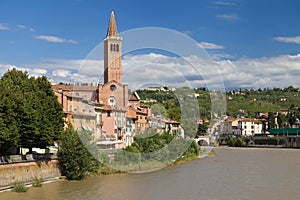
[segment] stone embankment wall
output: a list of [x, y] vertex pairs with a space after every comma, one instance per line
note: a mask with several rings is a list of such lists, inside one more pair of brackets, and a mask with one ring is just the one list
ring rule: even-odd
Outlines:
[[0, 157], [0, 188], [3, 187], [10, 186], [17, 182], [28, 183], [32, 182], [36, 178], [46, 180], [59, 177], [61, 176], [58, 166], [58, 161], [56, 157], [52, 155], [50, 156], [41, 156], [34, 158], [36, 156], [28, 155], [26, 160], [22, 159], [22, 156], [13, 156]]

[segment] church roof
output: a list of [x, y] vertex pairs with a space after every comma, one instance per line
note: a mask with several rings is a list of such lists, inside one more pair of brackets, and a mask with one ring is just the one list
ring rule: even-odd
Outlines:
[[92, 91], [97, 90], [97, 86], [84, 86], [86, 85], [82, 86], [68, 85], [52, 85], [52, 89], [55, 90], [71, 91]]
[[111, 14], [108, 28], [106, 37], [111, 36], [118, 36], [118, 32], [115, 18], [114, 13], [114, 11], [112, 11]]
[[139, 101], [139, 99], [134, 95], [130, 95], [129, 97], [129, 101]]

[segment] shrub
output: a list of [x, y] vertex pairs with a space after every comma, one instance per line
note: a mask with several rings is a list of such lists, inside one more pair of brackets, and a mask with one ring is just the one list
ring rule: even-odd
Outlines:
[[15, 183], [12, 190], [14, 192], [23, 193], [21, 192], [25, 192], [29, 189], [26, 187], [25, 187], [23, 183]]
[[243, 137], [231, 137], [228, 141], [228, 145], [232, 147], [243, 147], [247, 146], [247, 143], [245, 138]]
[[32, 185], [34, 187], [41, 187], [43, 182], [43, 179], [35, 178]]

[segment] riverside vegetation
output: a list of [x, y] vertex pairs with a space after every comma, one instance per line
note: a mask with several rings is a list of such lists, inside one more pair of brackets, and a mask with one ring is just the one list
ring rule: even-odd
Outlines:
[[173, 135], [167, 133], [159, 134], [152, 132], [150, 137], [136, 137], [133, 144], [127, 147], [123, 150], [119, 150], [114, 156], [114, 162], [110, 161], [108, 154], [104, 153], [101, 153], [87, 132], [83, 131], [76, 131], [70, 124], [67, 129], [61, 134], [60, 141], [60, 146], [58, 156], [61, 172], [68, 180], [81, 180], [90, 175], [118, 173], [125, 171], [148, 170], [172, 164], [175, 160], [178, 163], [198, 158], [199, 154], [199, 146], [194, 141], [177, 138]]

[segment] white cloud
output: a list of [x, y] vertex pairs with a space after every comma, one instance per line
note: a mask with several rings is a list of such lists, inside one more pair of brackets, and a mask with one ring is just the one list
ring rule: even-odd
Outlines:
[[10, 29], [7, 25], [1, 24], [0, 25], [0, 30], [10, 30]]
[[37, 39], [43, 40], [54, 43], [67, 43], [76, 44], [79, 42], [70, 39], [66, 39], [54, 36], [40, 35], [35, 37]]
[[257, 58], [255, 59], [243, 58], [233, 62], [227, 61], [222, 61], [218, 62], [219, 68], [224, 81], [227, 88], [239, 88], [237, 87], [246, 88], [254, 88], [277, 87], [285, 87], [291, 85], [298, 87], [300, 86], [300, 82], [299, 78], [300, 72], [300, 54], [296, 55], [283, 55], [275, 57]]
[[31, 32], [35, 32], [35, 29], [34, 28], [25, 26], [25, 25], [20, 24], [15, 26], [19, 29], [17, 30], [27, 30]]
[[53, 70], [52, 73], [53, 76], [57, 77], [66, 78], [72, 76], [72, 74], [70, 70], [58, 69], [57, 70]]
[[131, 89], [135, 90], [146, 86], [153, 85], [167, 85], [181, 87], [197, 87], [206, 85], [211, 88], [221, 88], [220, 81], [214, 74], [217, 73], [216, 65], [209, 60], [200, 58], [194, 56], [182, 57], [171, 57], [159, 54], [149, 53], [151, 54], [128, 56], [124, 56], [123, 73], [123, 81], [128, 84]]
[[224, 49], [224, 46], [212, 43], [206, 42], [201, 42], [198, 44], [201, 48], [208, 49]]
[[211, 56], [213, 60], [218, 61], [229, 59], [232, 59], [236, 58], [232, 55], [224, 53], [217, 52], [213, 52], [212, 54], [211, 52]]
[[22, 25], [18, 25], [16, 26], [20, 29], [26, 29], [26, 26]]
[[229, 21], [238, 21], [240, 19], [238, 15], [235, 13], [231, 13], [233, 14], [219, 14], [215, 16], [218, 18], [219, 18]]
[[5, 73], [10, 70], [14, 69], [12, 68], [17, 68], [15, 69], [20, 70], [28, 72], [29, 76], [32, 76], [37, 77], [42, 76], [47, 74], [47, 70], [46, 69], [38, 68], [26, 67], [22, 67], [14, 65], [12, 65], [0, 64], [0, 77]]
[[242, 58], [235, 61], [225, 60], [221, 60], [214, 63], [193, 56], [182, 58], [177, 58], [159, 55], [149, 54], [145, 55], [139, 55], [124, 58], [124, 79], [130, 86], [133, 85], [135, 89], [144, 85], [155, 84], [179, 86], [190, 86], [194, 87], [207, 86], [211, 88], [220, 88], [221, 84], [219, 74], [227, 89], [234, 88], [255, 88], [278, 87], [285, 87], [292, 85], [296, 87], [300, 87], [300, 79], [298, 78], [300, 74], [300, 55], [283, 55], [275, 57], [261, 58], [254, 59], [248, 58]]
[[[296, 87], [300, 87], [300, 54], [296, 55], [284, 55], [273, 57], [251, 58], [241, 58], [233, 61], [222, 59], [215, 62], [194, 56], [182, 57], [174, 57], [158, 54], [151, 53], [140, 55], [125, 55], [123, 61], [123, 83], [128, 84], [131, 89], [137, 89], [152, 85], [167, 85], [179, 87], [185, 86], [192, 87], [208, 87], [211, 89], [221, 89], [224, 82], [226, 89], [239, 88], [250, 88], [285, 87], [292, 85]], [[34, 64], [26, 65], [22, 68], [14, 65], [0, 65], [0, 76], [12, 67], [28, 71], [31, 76], [44, 75], [51, 77], [57, 82], [72, 83], [76, 82], [85, 83], [103, 83], [103, 60], [66, 60], [56, 59]]]
[[4, 73], [5, 73], [9, 70], [14, 69], [12, 68], [16, 68], [18, 67], [14, 65], [0, 64], [0, 77], [2, 77]]
[[35, 68], [30, 70], [29, 71], [30, 75], [33, 76], [37, 77], [46, 75], [48, 71], [45, 69], [39, 68]]
[[224, 6], [235, 6], [236, 4], [237, 3], [226, 1], [217, 1], [213, 2], [214, 4]]
[[273, 39], [280, 42], [291, 43], [300, 44], [300, 36], [296, 36], [294, 37], [276, 37]]

